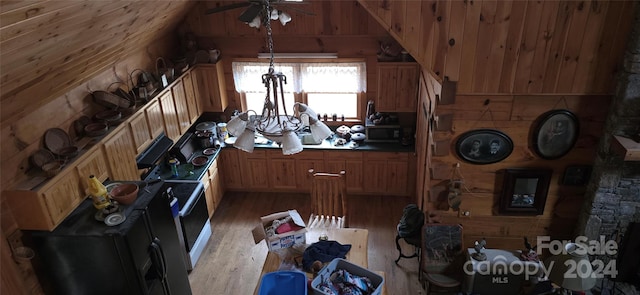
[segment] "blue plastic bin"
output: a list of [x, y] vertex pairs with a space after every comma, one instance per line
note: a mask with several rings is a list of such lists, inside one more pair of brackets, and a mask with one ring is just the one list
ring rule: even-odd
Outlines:
[[258, 295], [307, 295], [307, 278], [304, 273], [297, 271], [278, 271], [265, 274], [261, 280], [259, 291]]

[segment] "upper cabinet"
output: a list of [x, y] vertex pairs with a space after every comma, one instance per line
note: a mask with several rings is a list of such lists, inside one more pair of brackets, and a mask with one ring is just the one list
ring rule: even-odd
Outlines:
[[182, 80], [184, 87], [185, 93], [185, 97], [188, 111], [189, 119], [191, 124], [195, 123], [198, 118], [200, 114], [200, 111], [198, 107], [196, 95], [197, 85], [197, 81], [194, 79], [191, 71], [189, 71], [183, 75]]
[[215, 64], [203, 64], [197, 65], [191, 73], [195, 76], [196, 83], [198, 87], [195, 89], [197, 90], [196, 95], [200, 108], [200, 112], [223, 112], [228, 104], [228, 100], [226, 91], [226, 87], [224, 79], [224, 74], [222, 62], [219, 62]]
[[416, 112], [419, 72], [419, 65], [415, 63], [384, 63], [378, 65], [378, 96], [376, 100], [376, 111], [383, 112]]

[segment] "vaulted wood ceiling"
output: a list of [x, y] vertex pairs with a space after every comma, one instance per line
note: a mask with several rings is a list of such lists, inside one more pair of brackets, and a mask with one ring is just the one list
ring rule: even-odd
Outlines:
[[37, 1], [0, 1], [0, 76], [2, 85], [0, 89], [1, 103], [0, 119], [3, 124], [9, 122], [25, 113], [25, 105], [37, 107], [69, 91], [69, 87], [75, 86], [110, 67], [114, 62], [125, 57], [131, 52], [148, 46], [155, 40], [168, 34], [173, 34], [177, 24], [183, 20], [185, 14], [195, 5], [195, 1]]

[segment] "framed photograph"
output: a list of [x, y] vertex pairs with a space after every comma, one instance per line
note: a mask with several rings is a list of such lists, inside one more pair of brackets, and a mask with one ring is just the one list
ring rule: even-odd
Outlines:
[[557, 159], [567, 154], [573, 147], [579, 135], [579, 123], [578, 119], [574, 114], [567, 110], [553, 110], [544, 114], [537, 120], [537, 124], [533, 133], [533, 147], [536, 154], [545, 159]]
[[507, 135], [497, 130], [489, 129], [479, 129], [466, 132], [459, 136], [456, 143], [456, 151], [459, 157], [467, 162], [475, 164], [489, 164], [498, 162], [508, 157], [513, 152], [513, 142]]
[[573, 165], [567, 167], [563, 176], [561, 184], [571, 186], [581, 186], [586, 185], [589, 180], [591, 172], [591, 166], [587, 165]]
[[552, 170], [546, 169], [506, 169], [504, 178], [502, 194], [501, 193], [499, 212], [506, 215], [542, 215], [544, 211]]

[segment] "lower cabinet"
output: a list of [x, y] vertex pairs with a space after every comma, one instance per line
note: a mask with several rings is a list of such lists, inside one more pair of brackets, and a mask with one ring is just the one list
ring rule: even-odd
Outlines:
[[86, 196], [81, 186], [81, 182], [85, 179], [80, 179], [75, 169], [66, 169], [52, 179], [42, 187], [36, 190], [26, 191], [6, 191], [3, 193], [5, 201], [11, 209], [11, 212], [17, 223], [20, 229], [31, 230], [52, 230], [70, 214], [80, 203]]
[[306, 150], [300, 153], [289, 156], [283, 156], [280, 149], [257, 149], [252, 153], [246, 153], [233, 148], [226, 148], [222, 150], [220, 158], [221, 172], [225, 189], [237, 191], [269, 191], [308, 192], [312, 181], [307, 170], [312, 169], [319, 172], [337, 173], [344, 170], [347, 178], [347, 192], [358, 194], [379, 194], [403, 196], [412, 195], [414, 180], [408, 178], [415, 173], [411, 173], [410, 153], [404, 152], [379, 152]]
[[218, 168], [218, 160], [216, 159], [211, 165], [208, 170], [206, 174], [206, 178], [202, 180], [205, 190], [205, 194], [209, 217], [210, 219], [222, 200], [223, 195], [224, 193], [222, 188], [220, 174]]

